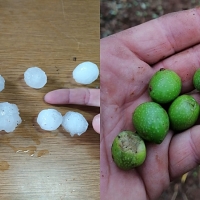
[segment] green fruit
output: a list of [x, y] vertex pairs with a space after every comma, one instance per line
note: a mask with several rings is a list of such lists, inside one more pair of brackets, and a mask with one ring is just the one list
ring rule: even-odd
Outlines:
[[199, 91], [200, 91], [200, 69], [196, 70], [196, 71], [193, 77], [193, 84], [195, 88]]
[[129, 170], [142, 164], [144, 161], [146, 157], [146, 147], [143, 140], [134, 132], [130, 131], [123, 131], [118, 134], [114, 140], [111, 148], [112, 156], [114, 161], [118, 167], [124, 170]]
[[151, 96], [152, 100], [158, 103], [163, 104], [168, 103], [172, 101], [180, 94], [181, 90], [181, 79], [174, 71], [165, 69], [162, 68], [162, 69], [154, 74], [151, 79], [149, 83], [149, 89], [148, 87], [150, 98]]
[[158, 104], [154, 102], [146, 102], [141, 104], [140, 104], [135, 110], [132, 118], [134, 126], [136, 130], [136, 131], [140, 137], [146, 140], [154, 143], [159, 144], [163, 141], [169, 129], [169, 120], [167, 112]]
[[182, 95], [178, 97], [172, 102], [172, 103], [169, 108], [168, 113], [172, 129], [178, 131], [182, 131], [187, 129], [194, 125], [198, 118], [199, 114], [199, 106], [197, 102], [192, 96], [186, 95]]

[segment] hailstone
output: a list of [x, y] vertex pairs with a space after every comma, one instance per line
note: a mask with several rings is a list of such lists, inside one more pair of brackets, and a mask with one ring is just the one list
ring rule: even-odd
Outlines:
[[87, 61], [88, 62], [84, 62], [78, 65], [73, 71], [73, 77], [77, 83], [86, 84], [90, 84], [96, 80], [98, 78], [99, 74], [99, 70], [96, 64], [95, 64], [91, 62]]
[[80, 136], [82, 133], [86, 132], [86, 131], [88, 127], [88, 123], [82, 114], [81, 114], [77, 112], [69, 111], [63, 116], [63, 120], [62, 125], [65, 130], [70, 133], [71, 136], [78, 135]]
[[31, 67], [27, 69], [24, 74], [24, 79], [27, 85], [33, 88], [38, 89], [42, 88], [47, 82], [47, 77], [44, 71], [38, 67]]
[[19, 114], [19, 110], [16, 104], [12, 104], [7, 102], [4, 102], [0, 103], [0, 131], [3, 130], [7, 132], [13, 132], [18, 125], [22, 122], [21, 118]]
[[44, 130], [51, 131], [55, 130], [61, 125], [62, 121], [63, 118], [61, 113], [54, 109], [45, 109], [43, 110], [39, 113], [37, 118], [37, 122], [42, 129]]
[[5, 87], [5, 80], [0, 74], [0, 93]]

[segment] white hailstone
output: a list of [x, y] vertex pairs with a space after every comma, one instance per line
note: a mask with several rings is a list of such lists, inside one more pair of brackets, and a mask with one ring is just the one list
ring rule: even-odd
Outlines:
[[73, 77], [77, 83], [86, 84], [90, 84], [96, 80], [98, 78], [99, 74], [99, 70], [97, 65], [91, 62], [87, 61], [85, 62], [84, 62], [78, 65], [73, 71]]
[[47, 77], [44, 71], [38, 67], [31, 67], [27, 69], [24, 74], [24, 79], [27, 85], [33, 88], [38, 89], [42, 88], [47, 82]]
[[61, 113], [54, 109], [45, 109], [43, 110], [39, 113], [37, 118], [37, 122], [42, 129], [44, 130], [51, 131], [55, 130], [61, 125], [62, 121], [63, 118]]
[[16, 104], [12, 104], [7, 102], [4, 102], [0, 103], [0, 130], [3, 130], [7, 132], [13, 132], [18, 125], [22, 122], [21, 117], [19, 115], [19, 110]]
[[0, 93], [5, 87], [5, 80], [0, 74]]
[[70, 133], [71, 136], [78, 135], [80, 136], [82, 133], [86, 132], [86, 131], [88, 127], [88, 123], [82, 114], [81, 114], [77, 112], [70, 111], [68, 112], [63, 116], [63, 120], [62, 125], [65, 130]]

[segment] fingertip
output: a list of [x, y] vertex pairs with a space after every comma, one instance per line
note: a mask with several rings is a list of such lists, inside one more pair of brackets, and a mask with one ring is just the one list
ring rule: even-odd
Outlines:
[[175, 135], [170, 143], [169, 156], [169, 163], [170, 169], [169, 167], [170, 172], [171, 180], [180, 176], [196, 167], [199, 163], [200, 157], [200, 150], [199, 146], [200, 142], [200, 135], [199, 133], [200, 125], [197, 125], [181, 133]]
[[48, 93], [44, 95], [44, 101], [47, 102], [48, 102]]
[[52, 94], [51, 96], [52, 91], [51, 91], [47, 93], [46, 93], [44, 97], [44, 101], [48, 103], [52, 102], [51, 101], [51, 98]]
[[100, 114], [96, 115], [93, 119], [92, 124], [95, 131], [100, 134]]

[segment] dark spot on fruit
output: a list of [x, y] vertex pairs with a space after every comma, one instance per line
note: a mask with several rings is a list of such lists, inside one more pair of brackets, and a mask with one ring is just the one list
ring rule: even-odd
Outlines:
[[160, 68], [160, 71], [164, 71], [166, 69], [164, 68]]
[[[119, 168], [126, 170], [132, 169], [132, 168], [140, 165], [144, 162], [146, 155], [146, 148], [143, 140], [135, 133], [131, 131], [121, 131], [114, 140], [112, 146], [111, 150], [112, 154], [112, 158]], [[138, 156], [138, 152], [136, 155], [137, 150], [138, 151], [140, 152]]]
[[150, 85], [149, 87], [149, 92], [153, 91], [152, 90], [152, 87]]

